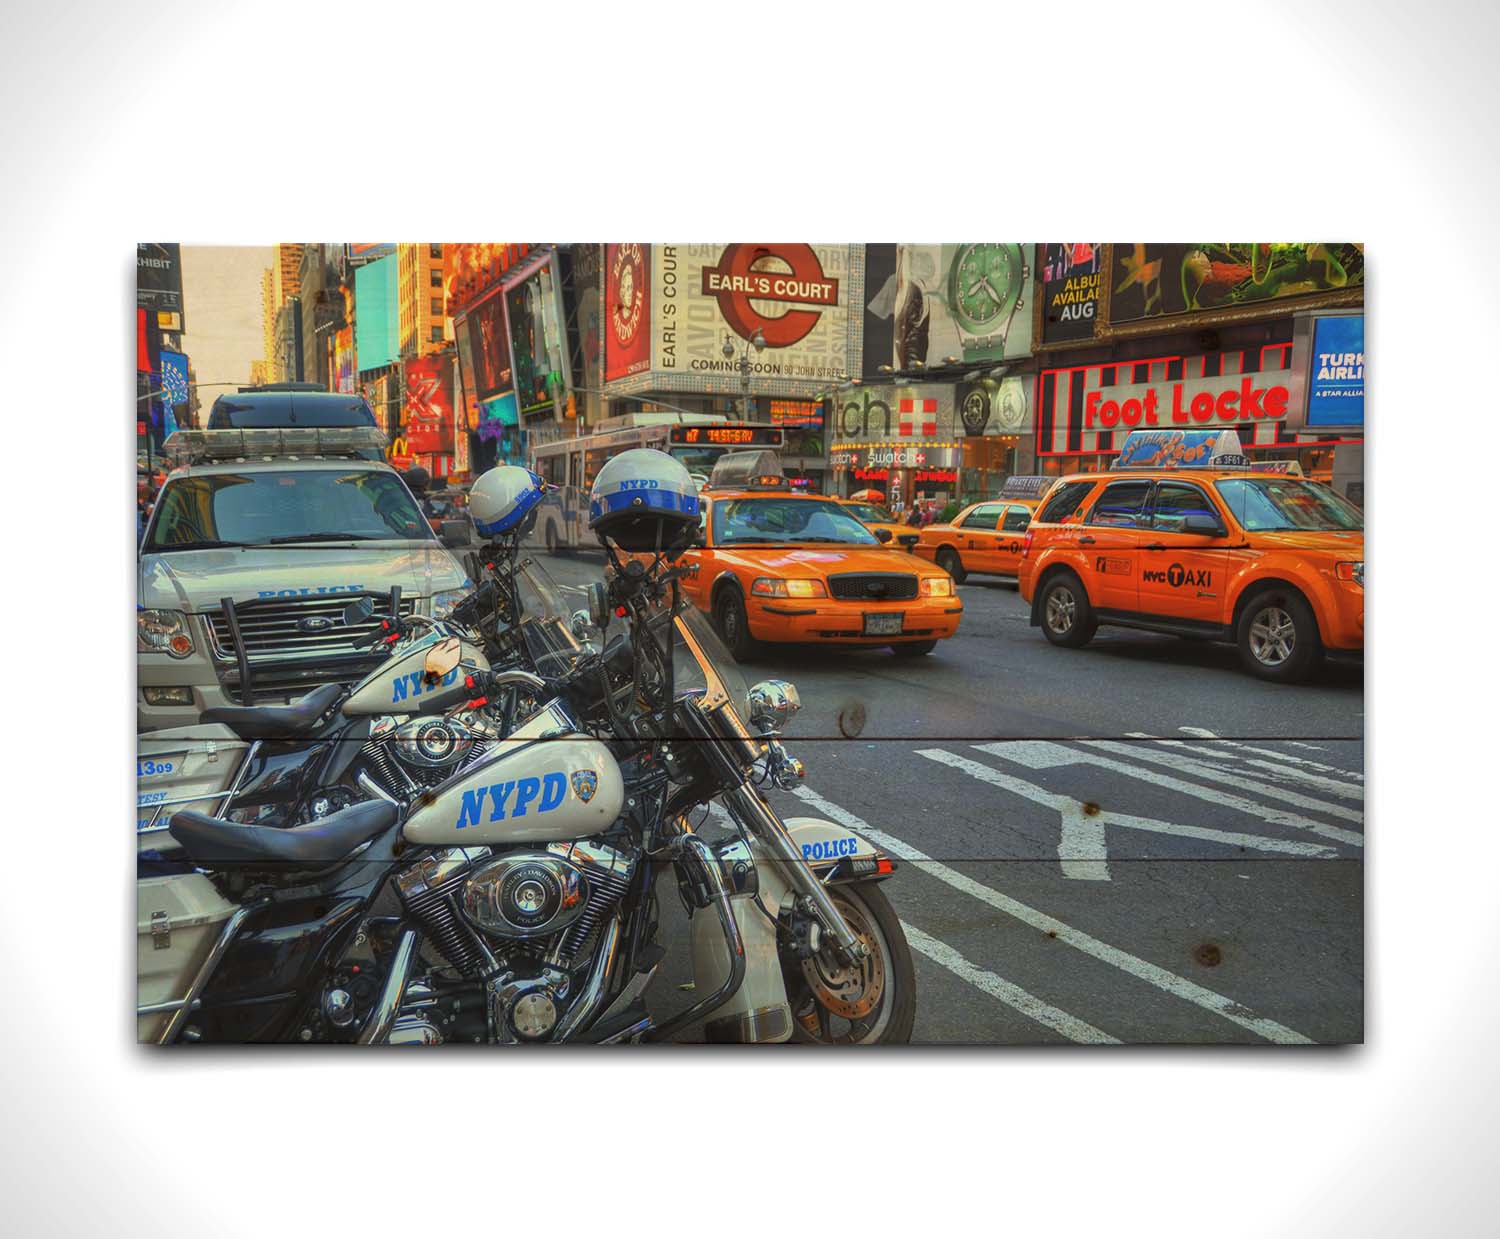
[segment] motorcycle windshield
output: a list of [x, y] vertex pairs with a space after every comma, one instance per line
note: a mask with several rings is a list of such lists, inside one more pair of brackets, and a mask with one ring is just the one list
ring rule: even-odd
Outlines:
[[537, 675], [561, 678], [588, 652], [579, 638], [571, 630], [569, 613], [562, 591], [540, 562], [533, 557], [524, 557], [517, 563], [515, 581], [522, 617], [518, 630]]
[[673, 645], [673, 688], [678, 697], [691, 693], [703, 693], [711, 704], [717, 687], [723, 691], [742, 724], [749, 719], [749, 687], [734, 658], [723, 644], [702, 611], [685, 601], [678, 609], [674, 620], [675, 638]]

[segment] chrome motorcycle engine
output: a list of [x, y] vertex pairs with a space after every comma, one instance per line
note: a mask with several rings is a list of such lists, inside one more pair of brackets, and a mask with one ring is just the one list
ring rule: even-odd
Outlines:
[[402, 724], [390, 717], [378, 719], [359, 755], [365, 770], [384, 791], [399, 798], [430, 788], [476, 762], [488, 752], [496, 736], [495, 728], [478, 711], [465, 711], [453, 715], [415, 718]]
[[420, 858], [395, 878], [396, 893], [409, 914], [444, 959], [465, 978], [484, 982], [491, 1036], [502, 1041], [545, 1040], [581, 994], [580, 980], [599, 940], [597, 931], [627, 892], [638, 858], [593, 840], [553, 843], [544, 849], [497, 852], [488, 848], [449, 848]]

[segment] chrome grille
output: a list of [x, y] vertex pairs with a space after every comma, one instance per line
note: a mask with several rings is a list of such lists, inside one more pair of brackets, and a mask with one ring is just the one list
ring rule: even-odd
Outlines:
[[[343, 612], [351, 596], [336, 594], [290, 599], [278, 605], [262, 604], [235, 608], [238, 623], [248, 656], [325, 654], [342, 655], [369, 652], [370, 647], [356, 644], [359, 639], [368, 639], [380, 629], [378, 618], [353, 626], [343, 623]], [[209, 624], [216, 658], [227, 661], [234, 660], [234, 645], [227, 616], [219, 609], [204, 612]], [[332, 626], [310, 633], [299, 626], [306, 619], [330, 619]], [[414, 614], [417, 599], [402, 599], [401, 612], [403, 616]]]
[[918, 588], [917, 577], [912, 574], [888, 573], [861, 573], [857, 574], [833, 574], [828, 577], [829, 589], [833, 598], [874, 602], [892, 600], [908, 600], [917, 597]]

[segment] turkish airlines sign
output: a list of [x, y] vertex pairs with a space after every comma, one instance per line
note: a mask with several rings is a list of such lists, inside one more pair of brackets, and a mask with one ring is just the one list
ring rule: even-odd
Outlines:
[[1110, 386], [1099, 385], [1100, 370], [1088, 370], [1083, 393], [1082, 425], [1085, 432], [1156, 427], [1202, 427], [1262, 421], [1285, 421], [1291, 396], [1290, 377], [1284, 370]]

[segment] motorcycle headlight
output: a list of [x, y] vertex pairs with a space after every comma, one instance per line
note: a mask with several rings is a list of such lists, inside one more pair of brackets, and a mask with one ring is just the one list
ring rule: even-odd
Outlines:
[[952, 583], [951, 578], [945, 577], [925, 577], [921, 579], [920, 586], [921, 595], [925, 597], [941, 597], [952, 596]]
[[454, 607], [468, 596], [469, 591], [460, 589], [436, 592], [431, 597], [431, 617], [436, 620], [446, 619]]
[[187, 616], [177, 610], [138, 610], [138, 652], [163, 652], [177, 658], [185, 658], [193, 653], [194, 643], [189, 629]]

